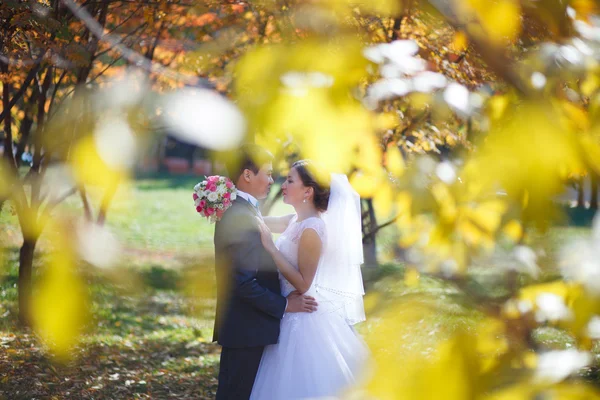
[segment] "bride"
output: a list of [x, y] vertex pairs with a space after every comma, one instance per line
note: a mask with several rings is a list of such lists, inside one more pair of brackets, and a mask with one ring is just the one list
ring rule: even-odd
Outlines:
[[[282, 295], [286, 296], [294, 290], [315, 297], [319, 305], [317, 312], [285, 314], [281, 322], [281, 331], [278, 344], [267, 346], [263, 354], [250, 399], [255, 400], [283, 400], [315, 398], [336, 395], [355, 382], [367, 355], [367, 348], [351, 326], [365, 320], [363, 301], [364, 292], [360, 267], [363, 261], [359, 196], [351, 187], [345, 175], [332, 174], [329, 189], [316, 181], [314, 166], [310, 161], [303, 160], [294, 163], [282, 188], [284, 202], [293, 206], [297, 214], [279, 217], [266, 217], [260, 223], [262, 243], [275, 261], [279, 271]], [[270, 232], [282, 233], [275, 244]]]

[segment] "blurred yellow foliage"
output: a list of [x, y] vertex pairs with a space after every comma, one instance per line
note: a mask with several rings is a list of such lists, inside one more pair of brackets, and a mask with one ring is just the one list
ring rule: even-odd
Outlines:
[[93, 136], [86, 136], [78, 141], [74, 146], [70, 158], [70, 162], [75, 178], [79, 184], [98, 186], [104, 190], [113, 190], [128, 177], [128, 172], [124, 169], [112, 167], [104, 161], [98, 152]]
[[365, 388], [368, 394], [380, 400], [394, 399], [436, 399], [461, 400], [474, 398], [479, 391], [478, 378], [478, 359], [473, 346], [473, 339], [464, 334], [457, 334], [435, 342], [432, 346], [421, 341], [412, 339], [420, 320], [432, 314], [433, 310], [418, 300], [403, 301], [389, 308], [382, 316], [380, 322], [366, 338], [373, 355], [374, 370]]
[[509, 199], [516, 204], [523, 203], [523, 217], [526, 222], [532, 222], [541, 227], [545, 227], [557, 212], [551, 200], [557, 195], [563, 192], [565, 180], [570, 171], [583, 168], [583, 159], [576, 135], [573, 131], [563, 129], [557, 117], [560, 113], [551, 104], [529, 103], [510, 111], [501, 122], [494, 123], [479, 152], [472, 161], [477, 165], [472, 174], [481, 185], [490, 189], [498, 187], [505, 189]]
[[309, 39], [295, 44], [269, 46], [258, 48], [246, 54], [238, 64], [235, 97], [248, 118], [251, 132], [257, 132], [258, 141], [272, 147], [291, 138], [297, 143], [301, 151], [301, 157], [317, 160], [328, 172], [347, 172], [354, 165], [370, 168], [376, 168], [381, 165], [381, 153], [376, 138], [371, 134], [377, 122], [373, 115], [364, 108], [357, 99], [348, 96], [348, 92], [359, 83], [364, 74], [367, 63], [361, 53], [361, 44], [357, 40], [344, 38], [331, 42], [321, 42]]
[[36, 288], [32, 301], [32, 322], [35, 330], [59, 361], [66, 361], [74, 357], [74, 347], [78, 342], [88, 318], [88, 298], [85, 284], [77, 270], [75, 250], [73, 248], [73, 240], [69, 235], [65, 227], [57, 223], [52, 226], [50, 230], [54, 233], [52, 240], [54, 247], [39, 283]]
[[458, 3], [465, 19], [469, 19], [469, 16], [474, 16], [479, 23], [480, 35], [489, 39], [492, 43], [497, 45], [504, 44], [507, 40], [511, 41], [517, 38], [521, 30], [521, 9], [519, 1], [515, 0], [466, 0]]
[[482, 398], [486, 400], [515, 400], [539, 398], [550, 398], [554, 400], [589, 400], [600, 399], [600, 392], [591, 386], [581, 383], [562, 383], [550, 386], [541, 385], [537, 385], [530, 382], [522, 382], [514, 385]]

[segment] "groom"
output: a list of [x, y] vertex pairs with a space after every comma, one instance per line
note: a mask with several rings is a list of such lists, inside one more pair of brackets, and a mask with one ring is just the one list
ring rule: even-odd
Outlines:
[[266, 198], [272, 183], [272, 155], [265, 149], [253, 144], [244, 144], [237, 153], [235, 161], [228, 163], [227, 167], [230, 177], [238, 189], [238, 196], [220, 221], [216, 223], [214, 240], [215, 248], [217, 288], [217, 306], [213, 341], [217, 341], [222, 347], [217, 395], [216, 400], [244, 400], [249, 399], [265, 345], [277, 344], [280, 329], [280, 321], [285, 312], [310, 312], [316, 310], [317, 304], [313, 298], [293, 293], [285, 299], [281, 294], [276, 266], [272, 258], [262, 245], [257, 218], [262, 218], [258, 206], [258, 200]]

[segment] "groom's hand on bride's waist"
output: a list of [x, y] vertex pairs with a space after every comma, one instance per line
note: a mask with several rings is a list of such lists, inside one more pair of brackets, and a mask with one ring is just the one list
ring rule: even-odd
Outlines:
[[318, 305], [316, 301], [313, 297], [303, 295], [296, 291], [289, 293], [287, 300], [287, 306], [285, 311], [288, 313], [309, 312], [309, 313], [317, 310]]

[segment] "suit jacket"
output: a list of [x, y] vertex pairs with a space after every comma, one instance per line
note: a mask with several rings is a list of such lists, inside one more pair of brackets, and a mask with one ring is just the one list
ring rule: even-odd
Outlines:
[[256, 209], [243, 198], [238, 197], [224, 214], [221, 220], [216, 223], [214, 240], [215, 250], [215, 263], [217, 287], [217, 305], [213, 340], [226, 347], [238, 348], [263, 346], [277, 343], [280, 330], [280, 321], [284, 314], [286, 306], [286, 300], [281, 294], [277, 268], [271, 256], [264, 248], [261, 241]]

